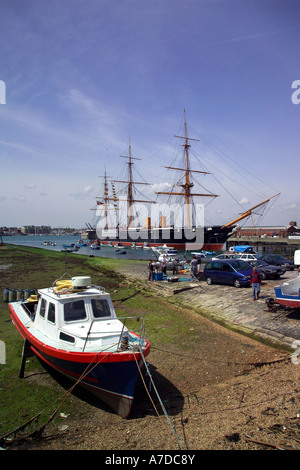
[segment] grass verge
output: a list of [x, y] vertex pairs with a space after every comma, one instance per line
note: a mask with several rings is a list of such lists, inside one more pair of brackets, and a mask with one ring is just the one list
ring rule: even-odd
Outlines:
[[[21, 247], [13, 245], [0, 246], [0, 266], [1, 270], [0, 283], [1, 298], [0, 303], [0, 340], [5, 343], [6, 353], [6, 364], [0, 364], [0, 437], [20, 426], [36, 415], [42, 410], [47, 409], [41, 418], [39, 424], [48, 419], [58, 405], [56, 398], [61, 393], [61, 389], [55, 381], [51, 380], [38, 360], [34, 357], [27, 359], [24, 379], [19, 378], [23, 341], [11, 321], [8, 310], [8, 304], [4, 302], [2, 294], [5, 288], [36, 289], [51, 286], [55, 279], [59, 278], [63, 273], [68, 272], [71, 276], [78, 275], [88, 275], [92, 277], [93, 283], [104, 286], [111, 294], [118, 317], [129, 314], [146, 315], [146, 335], [152, 344], [177, 344], [181, 340], [181, 347], [190, 348], [191, 341], [182, 342], [182, 337], [193, 334], [185, 317], [176, 305], [172, 305], [148, 292], [142, 284], [136, 281], [129, 281], [117, 272], [119, 263], [124, 262], [131, 264], [129, 260], [124, 261], [68, 254], [66, 259], [64, 253], [35, 248]], [[65, 402], [60, 412], [68, 414], [73, 406], [72, 397]], [[62, 420], [58, 417], [56, 425]]]

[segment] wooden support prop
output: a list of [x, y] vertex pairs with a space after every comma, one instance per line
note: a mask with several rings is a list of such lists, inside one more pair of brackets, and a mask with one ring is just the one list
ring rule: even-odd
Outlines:
[[32, 357], [34, 355], [30, 348], [30, 344], [28, 340], [26, 339], [24, 339], [22, 355], [21, 366], [19, 376], [19, 378], [24, 378], [25, 366], [26, 360], [28, 357]]

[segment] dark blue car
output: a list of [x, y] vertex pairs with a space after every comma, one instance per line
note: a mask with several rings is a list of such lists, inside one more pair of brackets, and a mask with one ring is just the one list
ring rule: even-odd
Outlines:
[[203, 270], [204, 278], [208, 284], [217, 283], [230, 284], [236, 286], [234, 287], [249, 286], [250, 284], [250, 275], [253, 269], [253, 267], [248, 263], [242, 260], [236, 259], [230, 260], [213, 260], [205, 265], [204, 272]]

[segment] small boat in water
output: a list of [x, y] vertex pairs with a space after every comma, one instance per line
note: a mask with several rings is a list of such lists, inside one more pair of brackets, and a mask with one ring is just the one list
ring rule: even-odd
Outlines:
[[293, 308], [300, 308], [300, 275], [298, 277], [289, 281], [285, 282], [279, 286], [275, 287], [276, 302], [282, 305]]
[[[25, 358], [33, 354], [60, 373], [68, 377], [91, 392], [123, 418], [127, 418], [132, 407], [137, 379], [146, 357], [150, 351], [150, 343], [144, 338], [144, 318], [135, 316], [123, 318], [117, 318], [109, 293], [102, 287], [92, 285], [91, 278], [87, 276], [74, 277], [66, 280], [63, 276], [50, 287], [39, 290], [37, 295], [24, 300], [8, 303], [11, 319], [24, 340], [22, 368], [24, 372]], [[133, 331], [133, 324], [138, 327]]]
[[93, 250], [100, 250], [100, 245], [99, 241], [95, 241], [95, 242], [90, 244], [90, 248]]
[[74, 243], [70, 243], [72, 244], [63, 244], [63, 249], [65, 250], [78, 251], [79, 247]]
[[77, 246], [80, 247], [85, 247], [89, 245], [89, 241], [87, 240], [80, 239], [79, 241], [78, 239]]

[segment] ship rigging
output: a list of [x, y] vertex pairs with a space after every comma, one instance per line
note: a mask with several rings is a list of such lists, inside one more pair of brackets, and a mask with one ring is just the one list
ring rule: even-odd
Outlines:
[[[91, 239], [99, 238], [103, 243], [121, 243], [125, 245], [134, 242], [141, 244], [153, 246], [164, 244], [175, 247], [182, 250], [191, 249], [195, 238], [199, 243], [198, 231], [202, 229], [203, 235], [201, 245], [203, 249], [215, 251], [222, 250], [224, 244], [237, 227], [236, 223], [251, 216], [257, 208], [265, 205], [273, 198], [278, 197], [280, 193], [268, 198], [245, 211], [233, 220], [225, 224], [198, 227], [193, 197], [216, 198], [220, 195], [207, 192], [195, 192], [193, 174], [207, 175], [212, 173], [198, 169], [192, 169], [189, 152], [191, 146], [190, 142], [199, 140], [188, 137], [186, 114], [184, 109], [184, 135], [176, 135], [175, 138], [183, 139], [184, 157], [183, 166], [164, 166], [164, 168], [178, 172], [182, 172], [181, 178], [167, 191], [156, 191], [155, 193], [158, 197], [163, 195], [179, 197], [185, 204], [181, 204], [186, 212], [184, 218], [181, 219], [181, 227], [175, 224], [175, 214], [167, 227], [166, 222], [166, 217], [161, 217], [158, 223], [154, 224], [149, 211], [143, 223], [135, 224], [138, 219], [135, 206], [141, 204], [154, 204], [158, 202], [139, 198], [135, 196], [136, 189], [135, 185], [152, 185], [148, 182], [134, 181], [133, 172], [134, 161], [142, 159], [132, 156], [131, 140], [129, 136], [129, 155], [120, 157], [127, 159], [128, 171], [128, 177], [123, 179], [111, 179], [112, 195], [109, 195], [108, 177], [105, 170], [104, 179], [104, 196], [97, 198], [97, 207], [92, 209], [104, 211], [104, 218], [105, 222], [101, 229], [90, 230], [88, 236]], [[120, 213], [117, 219], [117, 214], [124, 205], [126, 206], [126, 219], [120, 222]], [[122, 194], [117, 196], [114, 184], [126, 184]], [[113, 211], [114, 216], [113, 231], [110, 230], [109, 217], [109, 211]]]

